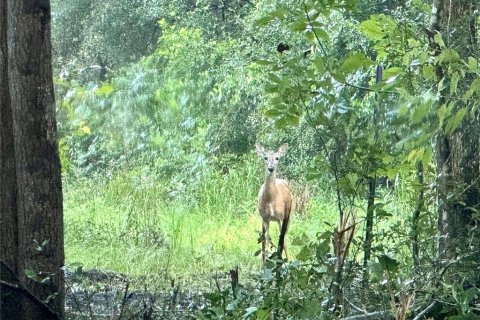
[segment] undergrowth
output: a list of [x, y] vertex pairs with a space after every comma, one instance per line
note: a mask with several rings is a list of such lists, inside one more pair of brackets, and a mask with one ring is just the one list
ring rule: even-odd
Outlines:
[[[240, 267], [242, 273], [258, 272], [261, 266], [259, 257], [254, 254], [261, 248], [258, 243], [261, 221], [256, 208], [257, 192], [263, 180], [263, 171], [249, 159], [229, 168], [227, 172], [217, 168], [205, 172], [195, 184], [195, 188], [183, 187], [179, 181], [163, 180], [155, 174], [153, 168], [143, 167], [119, 172], [109, 178], [101, 177], [86, 179], [64, 180], [65, 232], [65, 248], [67, 265], [81, 263], [85, 269], [95, 268], [124, 273], [133, 276], [149, 276], [162, 275], [166, 278], [196, 279], [199, 275], [227, 271], [236, 266]], [[301, 201], [308, 201], [308, 211], [293, 215], [287, 242], [301, 235], [307, 235], [313, 238], [319, 232], [328, 228], [335, 220], [335, 209], [327, 194], [317, 193], [317, 196]], [[289, 257], [293, 259], [300, 249], [293, 246]], [[272, 228], [272, 238], [278, 237], [278, 229], [275, 223]]]
[[[64, 183], [65, 230], [65, 249], [67, 266], [106, 270], [140, 279], [151, 288], [167, 288], [171, 280], [205, 292], [206, 305], [199, 313], [200, 318], [216, 319], [261, 318], [268, 314], [277, 314], [281, 317], [294, 313], [299, 317], [326, 319], [340, 315], [335, 311], [336, 306], [347, 303], [340, 292], [357, 303], [377, 302], [372, 309], [391, 313], [400, 312], [400, 305], [390, 311], [393, 296], [407, 292], [413, 283], [409, 244], [411, 225], [412, 201], [407, 185], [391, 189], [379, 189], [376, 200], [375, 237], [372, 242], [373, 256], [367, 267], [370, 279], [368, 290], [362, 282], [365, 202], [360, 198], [348, 207], [354, 215], [355, 230], [350, 241], [344, 239], [343, 245], [351, 245], [350, 250], [336, 248], [340, 230], [348, 228], [349, 220], [340, 229], [336, 202], [331, 188], [306, 182], [291, 181], [297, 202], [287, 237], [290, 249], [289, 262], [272, 260], [262, 267], [258, 256], [261, 221], [256, 208], [257, 192], [263, 180], [263, 169], [252, 157], [248, 156], [226, 166], [208, 166], [194, 179], [163, 178], [151, 166], [137, 167], [107, 175], [82, 179], [66, 177]], [[236, 288], [215, 284], [219, 276], [224, 278], [238, 266], [240, 279]], [[419, 227], [426, 236], [423, 241], [435, 242], [431, 215], [425, 215]], [[420, 270], [426, 286], [430, 284], [432, 262], [428, 260], [430, 253], [425, 250]], [[338, 256], [343, 255], [344, 275], [337, 273]], [[278, 227], [274, 224], [271, 229], [273, 239], [278, 239]], [[343, 308], [341, 314], [348, 314], [351, 308]], [[377, 295], [387, 290], [391, 295]]]

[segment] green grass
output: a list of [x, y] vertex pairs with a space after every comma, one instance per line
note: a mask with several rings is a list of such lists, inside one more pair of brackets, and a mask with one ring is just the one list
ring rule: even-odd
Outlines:
[[[238, 265], [244, 275], [261, 270], [260, 257], [254, 255], [260, 248], [258, 241], [261, 222], [256, 206], [257, 193], [263, 179], [261, 168], [247, 160], [229, 168], [228, 173], [221, 173], [217, 170], [206, 171], [202, 176], [190, 181], [192, 185], [187, 188], [180, 182], [173, 182], [160, 179], [147, 168], [140, 168], [120, 173], [109, 179], [104, 178], [81, 181], [64, 181], [65, 232], [66, 265], [81, 263], [85, 269], [95, 268], [138, 276], [168, 278], [197, 279], [199, 275], [210, 275], [217, 272], [225, 272]], [[373, 244], [378, 253], [385, 253], [408, 262], [410, 258], [410, 231], [411, 199], [402, 199], [408, 192], [400, 189], [392, 194], [379, 191], [377, 202], [386, 203], [385, 209], [390, 215], [376, 218], [374, 226], [376, 237]], [[318, 234], [332, 229], [338, 223], [336, 203], [327, 191], [317, 188], [310, 198], [306, 197], [308, 210], [302, 215], [293, 214], [287, 240], [289, 244], [290, 259], [294, 259], [302, 247], [292, 245], [293, 240], [303, 235], [314, 241]], [[356, 240], [351, 249], [351, 257], [362, 263], [362, 240], [364, 236], [363, 220], [366, 203], [358, 203]], [[271, 223], [271, 239], [278, 239], [278, 227], [276, 223]], [[304, 192], [294, 182], [297, 197]]]
[[[253, 255], [261, 248], [257, 241], [262, 223], [256, 209], [256, 195], [262, 179], [257, 173], [257, 167], [250, 164], [230, 169], [228, 174], [210, 173], [191, 191], [192, 197], [172, 195], [165, 182], [151, 176], [147, 169], [132, 170], [107, 180], [65, 182], [64, 202], [65, 212], [65, 247], [67, 264], [82, 263], [85, 269], [96, 268], [124, 273], [133, 276], [144, 276], [167, 275], [171, 277], [193, 278], [200, 274], [207, 274], [219, 271], [224, 272], [237, 265], [245, 272], [260, 270], [260, 257]], [[321, 199], [311, 199], [309, 205], [310, 209], [307, 216], [292, 216], [288, 242], [302, 233], [314, 238], [318, 232], [326, 229], [324, 222], [335, 223], [335, 207]], [[278, 236], [277, 223], [272, 223], [271, 230], [273, 240]], [[290, 245], [291, 259], [299, 249]]]

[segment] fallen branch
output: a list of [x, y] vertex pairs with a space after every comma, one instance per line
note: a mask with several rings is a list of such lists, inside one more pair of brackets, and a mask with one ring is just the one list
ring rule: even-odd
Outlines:
[[14, 291], [18, 292], [23, 296], [27, 298], [36, 305], [40, 306], [51, 318], [52, 319], [62, 320], [62, 318], [44, 302], [41, 300], [27, 289], [22, 286], [19, 284], [14, 284], [1, 280], [0, 281], [0, 285], [8, 288]]
[[387, 319], [393, 319], [393, 317], [389, 312], [383, 311], [374, 311], [376, 312], [371, 312], [369, 313], [352, 316], [347, 317], [340, 319], [343, 320], [367, 320], [382, 319], [380, 320]]
[[412, 319], [415, 320], [419, 320], [429, 311], [436, 305], [437, 301], [433, 301], [432, 303], [419, 313]]

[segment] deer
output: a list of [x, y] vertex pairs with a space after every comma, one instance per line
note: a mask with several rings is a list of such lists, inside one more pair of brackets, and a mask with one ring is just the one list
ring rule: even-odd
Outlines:
[[290, 186], [286, 180], [276, 178], [277, 167], [280, 158], [287, 152], [288, 144], [282, 144], [276, 152], [266, 150], [261, 144], [256, 144], [256, 153], [265, 161], [265, 180], [259, 191], [258, 198], [258, 207], [259, 213], [262, 219], [262, 237], [261, 235], [262, 248], [261, 252], [262, 256], [262, 263], [266, 263], [266, 241], [272, 242], [269, 236], [269, 225], [271, 221], [276, 221], [279, 225], [280, 233], [278, 245], [278, 254], [280, 258], [283, 250], [288, 260], [287, 246], [285, 240], [288, 229], [289, 220], [292, 206], [293, 197]]

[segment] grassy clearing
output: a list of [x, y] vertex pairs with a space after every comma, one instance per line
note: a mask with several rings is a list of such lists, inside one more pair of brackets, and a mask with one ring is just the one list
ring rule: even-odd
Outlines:
[[[263, 177], [256, 173], [262, 169], [248, 162], [229, 169], [228, 173], [221, 174], [217, 171], [207, 172], [192, 189], [179, 192], [154, 176], [147, 168], [131, 170], [108, 179], [66, 182], [64, 190], [65, 204], [65, 245], [67, 266], [79, 262], [87, 269], [95, 268], [124, 273], [134, 277], [139, 276], [164, 280], [181, 278], [188, 282], [202, 282], [200, 275], [210, 275], [217, 272], [222, 273], [238, 265], [244, 275], [260, 270], [260, 258], [254, 254], [261, 248], [257, 241], [261, 227], [261, 221], [256, 208], [256, 196]], [[411, 226], [412, 199], [401, 199], [407, 192], [399, 187], [398, 191], [379, 192], [377, 203], [384, 202], [383, 213], [378, 215], [374, 224], [376, 238], [373, 244], [376, 251], [388, 254], [407, 263], [411, 260], [409, 243]], [[318, 189], [305, 199], [308, 210], [301, 215], [293, 214], [288, 238], [290, 258], [294, 259], [301, 248], [292, 245], [293, 239], [305, 235], [312, 240], [325, 231], [332, 231], [332, 227], [337, 225], [337, 207], [330, 194]], [[363, 221], [365, 203], [358, 203], [356, 239], [361, 240], [364, 234]], [[362, 263], [362, 241], [353, 243], [351, 257]], [[278, 226], [274, 222], [271, 227], [272, 239], [278, 239]], [[432, 222], [425, 219], [423, 228], [427, 228]]]
[[[86, 268], [96, 268], [140, 276], [167, 275], [171, 277], [193, 278], [197, 275], [228, 270], [237, 265], [246, 273], [260, 268], [260, 259], [253, 254], [261, 248], [257, 241], [261, 223], [256, 207], [256, 194], [262, 180], [249, 165], [231, 169], [227, 175], [212, 173], [199, 184], [195, 198], [174, 197], [165, 189], [163, 182], [150, 177], [145, 169], [123, 173], [109, 180], [65, 183], [65, 236], [67, 264], [80, 263]], [[321, 199], [310, 199], [308, 216], [293, 216], [289, 233], [290, 240], [301, 234], [307, 234], [313, 239], [318, 232], [326, 229], [325, 221], [331, 223], [335, 222], [335, 208]], [[276, 224], [272, 224], [272, 237], [277, 237], [278, 229]], [[290, 246], [292, 258], [298, 248]]]
[[[104, 178], [81, 181], [66, 180], [64, 184], [65, 216], [65, 247], [67, 264], [82, 263], [86, 269], [95, 268], [146, 277], [194, 279], [200, 274], [209, 274], [226, 271], [235, 266], [239, 266], [244, 274], [260, 270], [260, 258], [254, 254], [261, 248], [258, 239], [261, 223], [256, 207], [257, 192], [263, 180], [262, 167], [252, 158], [228, 166], [227, 172], [221, 169], [204, 170], [202, 176], [183, 181], [160, 179], [150, 168], [139, 168], [120, 173], [108, 179]], [[373, 244], [379, 252], [403, 256], [407, 262], [410, 252], [409, 244], [411, 225], [412, 199], [404, 197], [411, 192], [400, 189], [379, 191], [377, 202], [385, 203], [374, 222], [376, 238]], [[337, 225], [337, 206], [330, 192], [319, 188], [310, 192], [293, 182], [295, 194], [308, 209], [301, 215], [293, 214], [287, 242], [291, 244], [296, 237], [304, 235], [313, 240], [323, 231], [332, 231], [332, 227]], [[360, 240], [363, 236], [363, 218], [366, 205], [359, 199], [356, 238]], [[361, 264], [362, 258], [362, 241], [353, 244], [351, 255]], [[301, 248], [290, 245], [290, 259], [294, 258]], [[278, 227], [274, 222], [271, 227], [272, 239], [278, 238]], [[425, 220], [424, 224], [428, 226], [432, 222]]]

